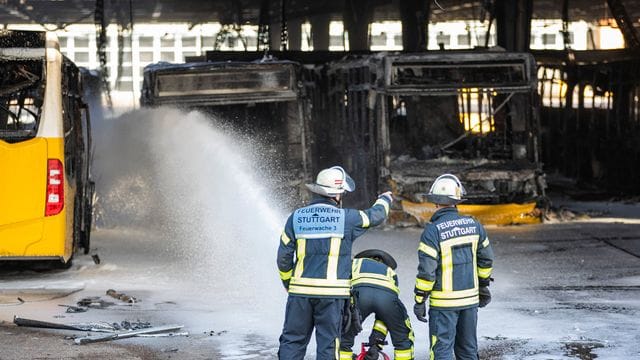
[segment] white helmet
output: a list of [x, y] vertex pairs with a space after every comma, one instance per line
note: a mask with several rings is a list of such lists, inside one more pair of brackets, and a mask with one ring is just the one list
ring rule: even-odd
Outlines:
[[318, 174], [315, 183], [311, 184], [306, 184], [307, 188], [312, 192], [320, 195], [332, 197], [345, 192], [346, 191], [351, 192], [355, 190], [355, 183], [342, 167], [338, 166], [334, 166], [330, 168], [321, 170]]
[[463, 196], [467, 194], [459, 179], [455, 175], [449, 174], [443, 174], [436, 179], [432, 185], [428, 194], [427, 195], [427, 200], [432, 203], [444, 205], [454, 205], [464, 201]]

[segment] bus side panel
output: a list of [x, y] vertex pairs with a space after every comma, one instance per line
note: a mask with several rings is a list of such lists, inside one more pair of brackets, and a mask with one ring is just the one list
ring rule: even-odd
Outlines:
[[71, 257], [73, 244], [72, 227], [67, 218], [73, 214], [74, 191], [65, 177], [65, 206], [59, 215], [44, 217], [47, 174], [47, 159], [56, 158], [64, 163], [63, 152], [63, 140], [56, 138], [36, 138], [21, 143], [13, 144], [0, 143], [0, 168], [11, 169], [11, 176], [0, 176], [0, 206], [0, 257], [25, 257], [29, 258], [46, 257], [58, 257], [66, 261]]
[[39, 219], [44, 216], [47, 164], [47, 140], [40, 138], [35, 138], [30, 140], [13, 144], [0, 141], [0, 168], [2, 172], [0, 176], [0, 227], [29, 220]]

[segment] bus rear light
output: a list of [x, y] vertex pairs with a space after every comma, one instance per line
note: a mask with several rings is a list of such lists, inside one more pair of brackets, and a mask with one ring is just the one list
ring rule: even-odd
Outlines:
[[57, 159], [48, 159], [47, 178], [46, 201], [45, 212], [45, 216], [50, 216], [58, 214], [62, 211], [64, 204], [64, 178], [62, 162]]

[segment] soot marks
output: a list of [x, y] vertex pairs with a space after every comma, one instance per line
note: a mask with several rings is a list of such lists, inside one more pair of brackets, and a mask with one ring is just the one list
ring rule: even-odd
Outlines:
[[566, 355], [568, 356], [575, 357], [582, 360], [592, 360], [598, 358], [598, 355], [593, 353], [593, 349], [603, 348], [605, 345], [597, 341], [576, 341], [574, 342], [569, 342], [565, 343]]

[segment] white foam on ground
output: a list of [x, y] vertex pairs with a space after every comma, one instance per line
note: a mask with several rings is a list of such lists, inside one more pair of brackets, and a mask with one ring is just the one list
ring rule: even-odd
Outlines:
[[[101, 217], [99, 226], [113, 229], [111, 236], [116, 236], [120, 229], [128, 229], [138, 244], [125, 244], [132, 251], [147, 252], [149, 273], [136, 272], [137, 282], [170, 289], [172, 300], [193, 309], [193, 313], [182, 312], [180, 320], [198, 331], [206, 329], [228, 330], [230, 334], [259, 333], [276, 340], [281, 326], [286, 296], [279, 279], [275, 260], [279, 237], [285, 219], [279, 196], [272, 189], [273, 180], [264, 170], [268, 163], [261, 162], [260, 144], [252, 143], [216, 124], [219, 120], [209, 118], [198, 112], [186, 112], [170, 108], [140, 110], [125, 114], [102, 128], [105, 133], [98, 136], [101, 157], [96, 159], [97, 177], [101, 200], [98, 205]], [[136, 235], [136, 230], [145, 235]], [[233, 342], [243, 341], [241, 337]]]

